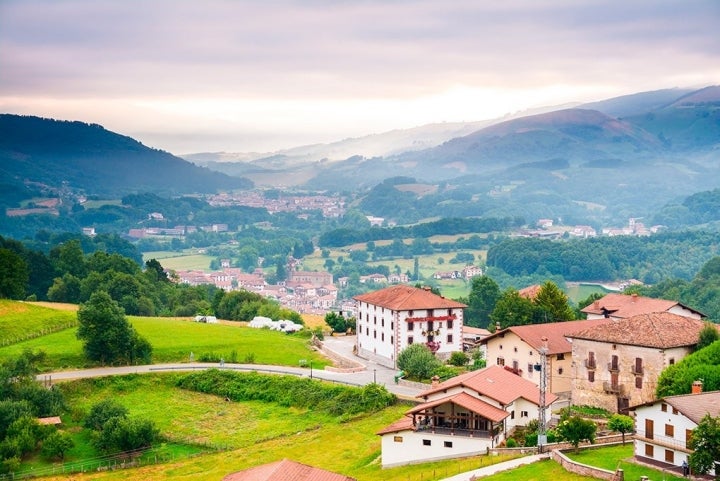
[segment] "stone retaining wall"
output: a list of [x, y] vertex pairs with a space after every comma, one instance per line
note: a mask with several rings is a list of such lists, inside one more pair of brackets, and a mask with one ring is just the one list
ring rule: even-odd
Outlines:
[[624, 472], [621, 468], [615, 472], [579, 463], [571, 460], [559, 450], [556, 449], [551, 452], [551, 459], [557, 462], [567, 471], [577, 474], [610, 481], [624, 481]]

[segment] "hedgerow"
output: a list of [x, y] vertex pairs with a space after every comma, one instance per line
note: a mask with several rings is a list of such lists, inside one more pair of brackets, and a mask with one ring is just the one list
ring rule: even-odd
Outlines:
[[375, 412], [395, 403], [396, 397], [379, 384], [372, 384], [362, 387], [355, 387], [330, 384], [316, 380], [285, 375], [266, 375], [253, 372], [248, 373], [213, 369], [188, 374], [181, 377], [176, 384], [181, 388], [221, 396], [233, 401], [247, 401], [256, 400], [276, 403], [282, 406], [304, 409], [311, 408], [315, 411], [322, 411], [334, 416], [344, 416]]

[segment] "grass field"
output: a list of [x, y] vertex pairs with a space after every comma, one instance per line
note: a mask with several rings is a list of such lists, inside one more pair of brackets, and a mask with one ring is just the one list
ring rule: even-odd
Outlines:
[[169, 251], [160, 251], [156, 252], [147, 252], [143, 254], [143, 262], [153, 258], [159, 261], [162, 266], [167, 269], [178, 270], [197, 270], [210, 272], [210, 264], [214, 257], [203, 254], [185, 254]]
[[21, 340], [34, 338], [76, 325], [76, 313], [44, 307], [27, 303], [5, 300], [0, 300], [0, 346], [16, 343]]
[[685, 478], [675, 476], [641, 465], [630, 462], [633, 455], [633, 443], [629, 442], [624, 445], [615, 446], [599, 449], [590, 449], [581, 451], [577, 453], [570, 452], [565, 454], [570, 458], [578, 462], [594, 466], [613, 471], [619, 468], [624, 469], [624, 478], [627, 480], [639, 480], [642, 476], [646, 476], [651, 480], [680, 481]]
[[[300, 359], [310, 359], [318, 368], [330, 364], [327, 359], [309, 348], [308, 340], [300, 337], [263, 329], [254, 329], [238, 325], [212, 324], [198, 323], [171, 318], [151, 318], [129, 316], [130, 323], [153, 345], [153, 359], [154, 363], [189, 361], [191, 351], [196, 361], [206, 354], [212, 354], [229, 362], [235, 358], [240, 363], [252, 356], [254, 363], [297, 366]], [[5, 346], [0, 347], [0, 359], [17, 356], [25, 349], [44, 351], [47, 355], [44, 365], [40, 366], [43, 371], [88, 367], [82, 353], [82, 343], [75, 337], [76, 329], [71, 328]], [[7, 324], [17, 324], [18, 311], [27, 306], [23, 303], [7, 302], [4, 314], [0, 314], [0, 329]], [[75, 312], [58, 311], [29, 305], [29, 312], [56, 312], [63, 319], [75, 319]]]

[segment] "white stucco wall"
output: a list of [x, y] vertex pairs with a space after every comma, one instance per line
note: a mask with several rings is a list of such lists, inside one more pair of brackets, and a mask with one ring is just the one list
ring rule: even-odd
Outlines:
[[[666, 450], [673, 451], [673, 460], [671, 464], [675, 466], [681, 466], [684, 461], [688, 461], [689, 454], [686, 448], [686, 431], [694, 429], [697, 425], [692, 421], [680, 413], [676, 411], [668, 404], [658, 401], [652, 405], [639, 407], [636, 411], [635, 426], [637, 437], [634, 443], [634, 452], [636, 456], [652, 459], [659, 462], [666, 463]], [[646, 430], [646, 419], [653, 419], [653, 428], [652, 439], [648, 439], [648, 434]], [[673, 436], [666, 436], [666, 425], [673, 425]], [[646, 448], [648, 444], [653, 446], [652, 455], [648, 455]], [[664, 404], [667, 411], [661, 410]]]
[[[460, 436], [433, 434], [429, 432], [417, 432], [409, 430], [395, 433], [391, 433], [382, 435], [382, 467], [385, 468], [400, 465], [422, 463], [431, 461], [484, 454], [504, 439], [501, 434], [494, 440], [487, 438], [475, 438]], [[429, 441], [429, 446], [423, 443]]]

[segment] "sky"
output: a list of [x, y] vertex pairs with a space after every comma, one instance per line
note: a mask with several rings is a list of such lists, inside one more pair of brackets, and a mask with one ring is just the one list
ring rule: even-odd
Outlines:
[[720, 0], [705, 0], [157, 0], [0, 0], [0, 112], [97, 123], [108, 129], [138, 139], [146, 145], [178, 154], [198, 152], [266, 152], [434, 123], [493, 119], [530, 108], [598, 100], [644, 91], [678, 87], [701, 87], [720, 83]]

